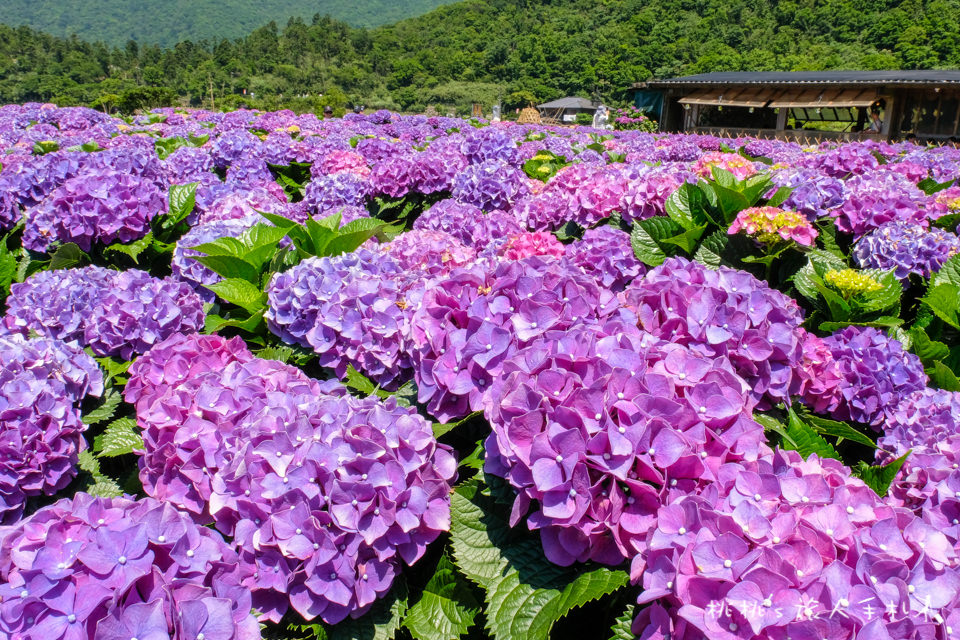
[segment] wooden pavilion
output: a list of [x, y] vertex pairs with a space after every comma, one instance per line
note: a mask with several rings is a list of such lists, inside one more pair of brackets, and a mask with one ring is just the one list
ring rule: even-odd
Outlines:
[[804, 140], [825, 139], [878, 139], [889, 140], [913, 137], [923, 141], [944, 142], [960, 135], [960, 70], [913, 70], [906, 71], [736, 72], [718, 72], [651, 81], [634, 85], [636, 103], [650, 103], [661, 97], [663, 106], [659, 116], [660, 130], [708, 133], [729, 136], [746, 135]]

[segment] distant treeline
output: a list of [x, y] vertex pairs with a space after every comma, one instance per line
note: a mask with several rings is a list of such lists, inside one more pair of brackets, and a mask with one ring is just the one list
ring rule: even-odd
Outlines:
[[361, 30], [319, 15], [312, 20], [290, 19], [282, 29], [272, 22], [237, 40], [183, 41], [171, 48], [142, 47], [131, 41], [124, 49], [51, 36], [26, 28], [0, 27], [0, 98], [3, 102], [50, 101], [126, 111], [168, 103], [223, 108], [246, 104], [252, 107], [312, 110], [330, 104], [339, 109], [351, 104], [419, 111], [432, 104], [441, 111], [467, 112], [474, 101], [489, 105], [500, 99], [507, 110], [566, 95], [581, 95], [614, 103], [624, 100], [632, 83], [650, 78], [711, 71], [925, 68], [960, 67], [960, 0], [557, 0], [542, 2], [519, 0], [469, 0], [385, 27]]

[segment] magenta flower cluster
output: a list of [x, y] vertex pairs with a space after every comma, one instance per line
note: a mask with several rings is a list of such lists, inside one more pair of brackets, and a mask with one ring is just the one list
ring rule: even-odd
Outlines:
[[565, 255], [568, 260], [588, 274], [593, 276], [601, 286], [619, 293], [633, 280], [643, 274], [646, 269], [644, 265], [636, 259], [627, 233], [610, 226], [602, 226], [585, 231], [583, 238], [566, 246]]
[[449, 491], [457, 467], [449, 450], [437, 444], [429, 424], [413, 410], [371, 398], [356, 401], [338, 383], [314, 381], [292, 366], [252, 357], [239, 343], [214, 336], [175, 336], [144, 355], [131, 367], [125, 398], [135, 405], [144, 440], [140, 474], [146, 493], [192, 512], [232, 539], [238, 550], [241, 584], [251, 589], [254, 605], [265, 619], [279, 621], [290, 605], [307, 620], [318, 616], [330, 624], [360, 614], [389, 590], [402, 562], [412, 564], [423, 555], [427, 545], [450, 526]]
[[680, 345], [663, 342], [629, 324], [610, 322], [566, 332], [551, 331], [525, 345], [505, 361], [484, 402], [485, 414], [494, 429], [487, 443], [486, 471], [506, 477], [519, 492], [511, 514], [514, 522], [528, 515], [527, 526], [540, 530], [544, 551], [550, 560], [562, 565], [591, 560], [617, 565], [633, 555], [648, 531], [665, 496], [691, 491], [716, 479], [713, 472], [720, 464], [733, 460], [753, 460], [766, 450], [762, 428], [750, 416], [754, 403], [747, 391], [747, 385], [724, 360], [700, 356]]
[[197, 525], [189, 516], [170, 505], [149, 498], [135, 501], [127, 498], [103, 499], [78, 492], [73, 498], [58, 501], [0, 533], [0, 630], [6, 637], [27, 640], [130, 640], [134, 638], [146, 640], [260, 640], [260, 628], [251, 612], [251, 592], [241, 585], [237, 553], [214, 530]]
[[634, 633], [647, 638], [829, 638], [839, 640], [866, 638], [934, 638], [960, 621], [956, 608], [960, 587], [957, 553], [944, 533], [906, 509], [888, 505], [838, 461], [811, 458], [805, 461], [795, 452], [781, 452], [754, 462], [725, 464], [717, 470], [717, 479], [695, 495], [685, 491], [658, 511], [656, 526], [649, 531], [644, 550], [633, 559], [632, 574], [644, 584], [640, 602], [660, 601], [641, 612], [634, 624]]
[[500, 375], [503, 364], [517, 349], [549, 331], [571, 330], [625, 313], [613, 293], [600, 287], [594, 279], [565, 261], [537, 256], [516, 261], [498, 262], [483, 261], [453, 272], [427, 289], [412, 318], [413, 363], [419, 398], [433, 415], [442, 421], [464, 416], [481, 408], [481, 397]]
[[748, 383], [752, 397], [763, 406], [788, 401], [803, 382], [799, 370], [803, 352], [799, 330], [803, 317], [796, 302], [745, 272], [722, 267], [716, 271], [682, 258], [672, 258], [651, 270], [642, 278], [633, 281], [622, 294], [626, 305], [637, 314], [639, 326], [657, 338], [686, 346], [695, 354], [706, 357], [728, 359], [737, 373]]

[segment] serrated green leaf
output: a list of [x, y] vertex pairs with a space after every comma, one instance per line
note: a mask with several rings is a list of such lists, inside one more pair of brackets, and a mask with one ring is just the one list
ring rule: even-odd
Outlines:
[[199, 183], [195, 182], [183, 185], [171, 185], [169, 192], [169, 205], [167, 219], [163, 221], [164, 226], [173, 226], [187, 218], [194, 209], [196, 200], [196, 193]]
[[259, 358], [267, 360], [275, 360], [284, 363], [288, 363], [293, 357], [295, 352], [291, 347], [283, 345], [271, 345], [255, 352], [255, 355]]
[[265, 295], [258, 287], [245, 280], [237, 278], [226, 278], [218, 282], [204, 286], [213, 292], [220, 298], [245, 310], [249, 313], [253, 314], [265, 308], [266, 304]]
[[108, 498], [122, 496], [123, 492], [118, 483], [114, 480], [101, 472], [99, 462], [90, 450], [84, 450], [78, 454], [78, 468], [90, 476], [90, 482], [84, 487], [84, 491], [95, 496]]
[[669, 244], [677, 246], [687, 254], [692, 254], [704, 232], [707, 225], [702, 225], [694, 227], [674, 236], [662, 239], [661, 243]]
[[956, 329], [960, 329], [960, 286], [948, 282], [930, 288], [926, 296], [921, 299], [934, 314], [942, 320]]
[[88, 257], [86, 253], [82, 251], [78, 245], [74, 243], [66, 243], [56, 249], [51, 258], [49, 266], [50, 270], [67, 269], [73, 267], [79, 264]]
[[630, 603], [626, 608], [622, 614], [616, 618], [615, 622], [610, 631], [611, 635], [609, 640], [635, 640], [635, 636], [632, 630], [632, 624], [637, 615], [638, 609], [638, 605]]
[[220, 255], [203, 255], [199, 256], [190, 256], [190, 258], [198, 261], [212, 270], [222, 277], [227, 278], [239, 278], [254, 284], [259, 283], [259, 269], [242, 258], [232, 256]]
[[877, 446], [871, 438], [844, 422], [837, 421], [824, 418], [807, 413], [803, 415], [803, 420], [812, 426], [818, 433], [856, 442], [868, 447], [873, 448]]
[[934, 361], [943, 360], [948, 357], [950, 352], [949, 348], [946, 344], [931, 339], [923, 328], [915, 326], [907, 331], [907, 335], [909, 340], [909, 350], [920, 358], [926, 367], [932, 366]]
[[833, 446], [821, 437], [813, 427], [801, 420], [793, 409], [788, 409], [788, 422], [786, 430], [790, 442], [784, 441], [784, 448], [798, 451], [804, 459], [816, 453], [820, 458], [829, 458], [840, 459], [840, 456]]
[[114, 457], [127, 454], [143, 447], [143, 441], [134, 418], [119, 418], [108, 425], [101, 434], [95, 438], [93, 448], [99, 457]]
[[871, 466], [861, 460], [852, 470], [854, 475], [860, 478], [881, 497], [885, 496], [889, 490], [890, 486], [902, 467], [911, 452], [909, 450], [906, 454], [883, 466]]
[[256, 333], [264, 324], [264, 309], [246, 318], [224, 318], [215, 314], [208, 314], [205, 319], [205, 326], [204, 331], [207, 333], [214, 333], [224, 328], [233, 327], [252, 333]]
[[111, 387], [105, 393], [102, 402], [99, 406], [82, 417], [82, 421], [88, 425], [95, 425], [111, 419], [122, 401], [122, 397], [120, 393]]
[[477, 411], [469, 414], [465, 417], [459, 420], [442, 424], [438, 423], [433, 423], [433, 432], [435, 437], [439, 438], [443, 435], [480, 416], [483, 412]]
[[241, 239], [228, 236], [188, 248], [199, 252], [206, 255], [242, 258], [248, 247]]
[[837, 322], [829, 321], [821, 323], [818, 327], [819, 330], [825, 332], [833, 332], [850, 326], [871, 327], [885, 329], [890, 329], [898, 327], [904, 323], [903, 319], [893, 316], [880, 316], [868, 321], [849, 321]]
[[146, 236], [136, 241], [127, 244], [121, 243], [114, 243], [108, 246], [104, 249], [104, 253], [110, 252], [121, 253], [128, 256], [133, 260], [134, 264], [139, 264], [138, 259], [143, 252], [153, 244], [154, 240], [153, 232], [149, 232]]
[[952, 257], [943, 264], [939, 271], [933, 274], [930, 279], [930, 288], [943, 284], [952, 284], [960, 287], [960, 254]]
[[863, 312], [886, 311], [896, 307], [898, 311], [903, 289], [900, 282], [891, 271], [885, 271], [869, 269], [862, 272], [877, 282], [883, 287], [878, 291], [865, 294], [865, 301], [859, 305]]
[[395, 580], [394, 585], [389, 594], [372, 605], [369, 611], [359, 618], [355, 619], [349, 617], [337, 624], [327, 628], [327, 637], [331, 640], [392, 640], [401, 626], [404, 618], [409, 608], [408, 591], [405, 580], [401, 576]]
[[676, 236], [683, 231], [682, 227], [671, 219], [665, 216], [657, 216], [635, 222], [631, 235], [631, 243], [637, 258], [649, 266], [657, 266], [663, 263], [668, 254], [658, 243], [664, 238]]
[[960, 391], [960, 380], [954, 372], [946, 365], [942, 362], [936, 361], [928, 372], [932, 386], [947, 391]]
[[376, 389], [376, 385], [368, 378], [355, 369], [352, 365], [348, 365], [346, 375], [345, 386], [367, 395], [373, 395]]
[[932, 195], [948, 188], [955, 182], [953, 180], [941, 183], [933, 179], [928, 177], [917, 183], [918, 188], [924, 191], [927, 195]]
[[402, 623], [416, 640], [456, 640], [468, 632], [480, 608], [468, 587], [461, 582], [452, 562], [444, 554], [435, 572], [426, 586], [420, 600], [410, 608]]
[[9, 288], [16, 278], [18, 265], [17, 260], [14, 255], [6, 251], [6, 247], [2, 245], [2, 251], [0, 251], [0, 297], [5, 296], [9, 293]]
[[554, 624], [572, 610], [590, 601], [612, 593], [629, 583], [628, 573], [603, 567], [561, 567], [546, 560], [538, 539], [522, 531], [512, 531], [503, 517], [504, 505], [497, 504], [495, 499], [481, 491], [482, 486], [476, 481], [469, 481], [456, 490], [451, 499], [451, 539], [455, 562], [465, 576], [485, 591], [487, 627], [496, 640], [547, 640]]
[[706, 218], [703, 213], [706, 201], [705, 197], [698, 186], [685, 182], [666, 199], [665, 210], [668, 216], [686, 230], [705, 227]]
[[325, 248], [324, 255], [333, 256], [351, 252], [355, 250], [383, 229], [388, 226], [386, 223], [369, 218], [362, 218], [353, 221], [344, 226]]

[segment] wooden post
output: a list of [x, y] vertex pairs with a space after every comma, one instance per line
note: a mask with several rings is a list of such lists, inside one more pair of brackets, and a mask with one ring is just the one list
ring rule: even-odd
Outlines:
[[787, 115], [789, 110], [787, 107], [780, 107], [777, 114], [776, 131], [779, 132], [785, 131], [787, 119]]

